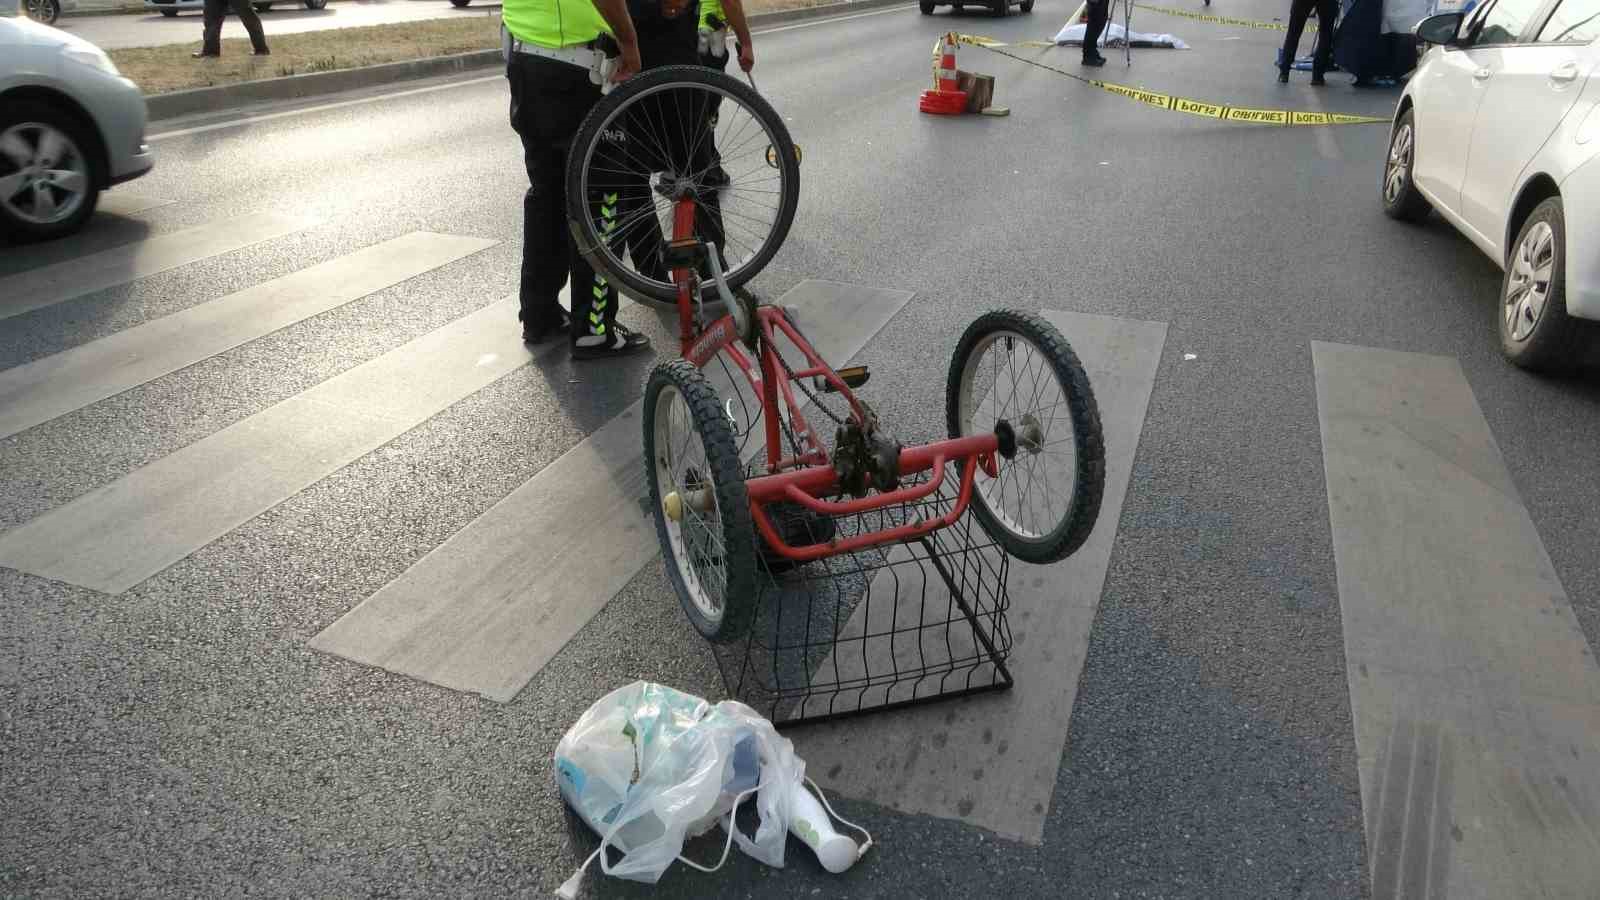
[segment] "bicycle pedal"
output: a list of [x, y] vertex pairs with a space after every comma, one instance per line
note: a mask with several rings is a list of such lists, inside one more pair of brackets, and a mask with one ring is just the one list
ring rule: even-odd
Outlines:
[[[870, 380], [870, 372], [867, 366], [857, 366], [837, 369], [835, 373], [850, 389], [857, 389], [865, 385]], [[814, 383], [817, 390], [828, 393], [837, 393], [837, 389], [831, 381], [822, 376], [817, 376]]]

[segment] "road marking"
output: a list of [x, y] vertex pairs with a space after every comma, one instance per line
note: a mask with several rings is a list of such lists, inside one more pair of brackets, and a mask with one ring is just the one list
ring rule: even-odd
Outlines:
[[131, 216], [152, 209], [170, 205], [174, 201], [122, 191], [109, 191], [101, 194], [96, 208], [96, 212], [120, 216]]
[[1600, 880], [1600, 674], [1529, 513], [1522, 503], [1468, 382], [1454, 358], [1314, 342], [1312, 353], [1374, 897], [1591, 897]]
[[[1106, 444], [1105, 492], [1091, 538], [1068, 560], [1043, 568], [1012, 561], [1010, 621], [1015, 642], [1008, 666], [1017, 682], [1011, 690], [956, 702], [935, 703], [808, 727], [791, 735], [811, 774], [832, 789], [906, 811], [965, 821], [1013, 838], [1039, 844], [1051, 800], [1097, 605], [1102, 591], [1167, 330], [1166, 324], [1045, 310], [1044, 315], [1060, 328], [1088, 370], [1101, 414]], [[873, 588], [894, 596], [893, 578], [901, 578], [899, 604], [875, 604], [871, 623], [860, 605], [847, 629], [887, 635], [890, 621], [914, 621], [923, 602], [923, 585], [906, 579], [907, 571], [879, 575]], [[885, 669], [894, 657], [888, 638], [854, 644], [851, 653], [868, 654], [873, 672]], [[946, 596], [942, 585], [929, 585], [929, 603]], [[820, 670], [832, 676], [834, 661], [825, 661]], [[943, 645], [945, 634], [929, 636]], [[976, 683], [988, 682], [980, 670]]]
[[[312, 640], [314, 649], [506, 703], [646, 565], [660, 556], [653, 523], [638, 503], [647, 490], [641, 451], [642, 401], [637, 401]], [[831, 361], [851, 358], [910, 299], [910, 294], [808, 280], [788, 293], [779, 303], [801, 307], [800, 321], [819, 352]]]
[[37, 268], [0, 279], [0, 319], [11, 317], [299, 231], [317, 223], [313, 219], [267, 211], [156, 236], [111, 249]]
[[[154, 142], [173, 138], [260, 123], [292, 116], [309, 114], [489, 82], [504, 80], [504, 73], [461, 80], [447, 83], [276, 112], [162, 132], [147, 136], [147, 141]], [[845, 16], [827, 17], [814, 20], [752, 31], [752, 35], [763, 35], [909, 10], [913, 5], [892, 7]]]
[[24, 365], [0, 372], [0, 434], [3, 438], [137, 386], [250, 341], [497, 244], [492, 240], [416, 232], [361, 250]]
[[309, 114], [394, 99], [489, 82], [505, 80], [504, 73], [473, 78], [399, 91], [257, 115], [215, 123], [157, 133], [147, 137], [148, 143], [218, 130], [262, 123], [288, 117]]
[[[512, 295], [247, 418], [0, 536], [0, 565], [113, 594], [123, 592], [531, 360], [516, 325], [517, 299]], [[561, 344], [558, 340], [538, 347], [537, 355], [545, 355]]]

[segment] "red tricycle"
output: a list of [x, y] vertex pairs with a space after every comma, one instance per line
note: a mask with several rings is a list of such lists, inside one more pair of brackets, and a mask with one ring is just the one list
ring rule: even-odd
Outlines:
[[[752, 86], [707, 68], [667, 67], [644, 72], [605, 95], [580, 128], [569, 156], [567, 191], [570, 226], [579, 249], [603, 278], [634, 299], [676, 308], [682, 356], [653, 370], [643, 400], [644, 447], [653, 514], [670, 578], [694, 627], [714, 643], [738, 639], [750, 625], [762, 572], [926, 537], [974, 511], [984, 531], [1011, 556], [1035, 565], [1061, 560], [1085, 542], [1097, 516], [1104, 482], [1104, 448], [1098, 412], [1087, 374], [1060, 331], [1036, 314], [1003, 310], [983, 314], [962, 335], [949, 368], [946, 395], [948, 439], [908, 447], [896, 442], [857, 391], [870, 375], [864, 367], [835, 368], [822, 359], [786, 309], [761, 303], [745, 286], [771, 259], [793, 222], [798, 198], [800, 155], [782, 119]], [[761, 461], [748, 467], [739, 447], [739, 424], [701, 370], [719, 357], [741, 372], [759, 403], [766, 450]], [[945, 488], [956, 495], [944, 512], [842, 534], [829, 521], [871, 510], [916, 508], [914, 501]], [[809, 407], [832, 420], [832, 436], [820, 434], [805, 415]]]

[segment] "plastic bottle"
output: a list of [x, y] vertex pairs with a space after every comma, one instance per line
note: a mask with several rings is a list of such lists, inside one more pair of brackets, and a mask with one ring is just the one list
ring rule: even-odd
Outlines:
[[831, 873], [837, 874], [848, 870], [859, 858], [858, 846], [853, 839], [835, 831], [825, 810], [816, 798], [800, 782], [792, 786], [791, 807], [793, 813], [788, 825], [789, 831], [814, 851], [824, 868]]

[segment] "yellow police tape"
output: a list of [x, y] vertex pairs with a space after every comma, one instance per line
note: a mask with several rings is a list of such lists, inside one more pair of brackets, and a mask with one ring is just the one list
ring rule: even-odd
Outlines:
[[[1158, 108], [1216, 120], [1295, 127], [1367, 124], [1389, 124], [1387, 118], [1337, 113], [1252, 108], [1213, 103], [1174, 95], [1156, 92], [1086, 77], [1008, 52], [1001, 48], [1024, 46], [1056, 46], [1052, 43], [1033, 41], [1010, 44], [980, 35], [954, 34], [957, 43], [976, 46], [1021, 62], [1048, 70], [1099, 89]], [[942, 38], [935, 46], [935, 77], [942, 43]]]
[[[1163, 14], [1216, 24], [1232, 25], [1264, 30], [1287, 31], [1287, 26], [1282, 23], [1225, 17], [1193, 12], [1188, 10], [1135, 3], [1136, 8]], [[1305, 31], [1314, 32], [1318, 30], [1318, 24], [1308, 21], [1305, 26]]]

